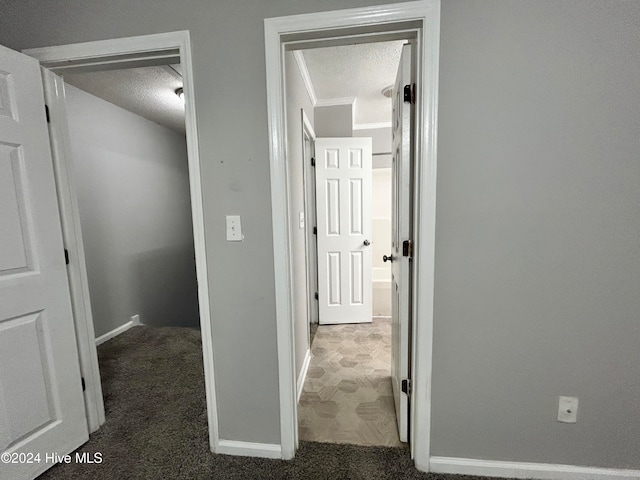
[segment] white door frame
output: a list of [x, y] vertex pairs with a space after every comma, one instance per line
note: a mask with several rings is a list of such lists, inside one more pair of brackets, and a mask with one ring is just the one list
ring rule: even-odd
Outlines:
[[[185, 122], [196, 266], [204, 365], [210, 445], [212, 452], [218, 451], [219, 440], [214, 375], [214, 366], [209, 289], [205, 244], [202, 185], [196, 119], [190, 35], [188, 31], [174, 32], [24, 50], [24, 53], [39, 60], [42, 66], [56, 72], [91, 69], [104, 70], [115, 64], [121, 69], [124, 63], [129, 67], [172, 62], [181, 63], [185, 98]], [[62, 138], [59, 130], [51, 128], [54, 155], [58, 156], [54, 163], [65, 166], [56, 172], [56, 181], [60, 196], [66, 197], [59, 205], [63, 223], [70, 227], [64, 231], [64, 240], [71, 257], [80, 260], [84, 259], [76, 193], [70, 173], [71, 152], [66, 138]], [[96, 357], [96, 345], [92, 319], [89, 305], [86, 274], [70, 284], [74, 307], [76, 334], [87, 355], [80, 357], [82, 372], [91, 372], [99, 388], [87, 388], [94, 404], [102, 408], [102, 420], [105, 414], [99, 387], [99, 372], [97, 362], [92, 362], [91, 357]]]
[[[301, 109], [302, 124], [303, 160], [303, 174], [305, 217], [305, 248], [307, 291], [307, 324], [309, 324], [312, 317], [312, 311], [315, 307], [317, 314], [318, 312], [315, 296], [318, 287], [317, 272], [317, 248], [315, 248], [315, 255], [311, 255], [316, 245], [317, 236], [313, 233], [313, 229], [316, 225], [317, 221], [316, 215], [316, 201], [315, 194], [311, 194], [315, 189], [315, 173], [311, 164], [311, 158], [307, 158], [305, 147], [305, 142], [308, 137], [310, 143], [312, 158], [314, 155], [314, 144], [316, 137], [315, 132], [308, 117], [303, 109]], [[311, 340], [309, 334], [309, 350], [311, 347]], [[313, 263], [316, 263], [315, 268], [311, 268]], [[306, 326], [310, 335], [309, 325]], [[316, 273], [313, 279], [312, 272]], [[301, 390], [297, 393], [299, 398]], [[312, 182], [314, 186], [313, 190], [311, 187]], [[311, 223], [312, 218], [315, 221]], [[313, 211], [313, 215], [309, 214]]]
[[417, 50], [416, 159], [414, 185], [414, 231], [413, 314], [411, 319], [413, 327], [412, 362], [411, 446], [416, 468], [428, 472], [430, 453], [432, 342], [433, 318], [437, 114], [439, 50], [440, 0], [421, 1], [265, 19], [265, 45], [273, 233], [280, 405], [281, 444], [283, 458], [288, 459], [295, 455], [297, 422], [295, 361], [293, 339], [292, 256], [289, 232], [290, 210], [287, 185], [287, 150], [284, 68], [284, 52], [287, 47], [301, 48], [305, 42], [314, 42], [314, 46], [344, 43], [345, 39], [368, 42], [378, 39], [398, 38], [398, 32], [415, 34]]
[[[79, 214], [76, 189], [70, 164], [67, 160], [66, 152], [70, 152], [64, 91], [64, 85], [60, 78], [49, 70], [42, 68], [45, 102], [48, 106], [49, 116], [48, 127], [64, 246], [69, 253], [69, 261], [67, 268], [70, 295], [81, 374], [84, 381], [85, 391], [83, 392], [89, 433], [96, 431], [105, 421], [104, 405], [101, 386], [97, 354], [95, 347], [95, 334], [88, 285], [84, 248], [79, 220]], [[71, 215], [64, 214], [71, 211]]]

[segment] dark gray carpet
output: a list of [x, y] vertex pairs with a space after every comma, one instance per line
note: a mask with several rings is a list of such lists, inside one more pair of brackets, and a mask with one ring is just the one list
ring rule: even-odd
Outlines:
[[425, 474], [416, 471], [406, 448], [370, 447], [302, 442], [295, 459], [288, 461], [214, 455], [209, 450], [200, 331], [191, 329], [136, 327], [98, 347], [107, 421], [78, 452], [102, 452], [102, 464], [59, 464], [42, 475], [40, 479], [106, 479], [218, 479], [222, 480], [279, 479], [325, 479], [329, 480], [352, 479], [387, 479], [470, 480], [477, 477]]

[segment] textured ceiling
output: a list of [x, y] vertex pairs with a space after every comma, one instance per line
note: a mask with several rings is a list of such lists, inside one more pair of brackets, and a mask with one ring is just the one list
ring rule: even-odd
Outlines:
[[355, 124], [391, 122], [391, 100], [382, 95], [381, 91], [395, 82], [403, 41], [375, 43], [311, 49], [302, 52], [317, 99], [325, 100], [348, 97], [356, 97]]
[[68, 83], [131, 112], [180, 133], [185, 133], [184, 116], [184, 105], [174, 92], [177, 88], [182, 87], [182, 79], [178, 65], [173, 67], [167, 66], [158, 66], [75, 74], [64, 73], [64, 80]]
[[[349, 97], [355, 97], [355, 124], [388, 123], [391, 118], [391, 100], [382, 96], [381, 91], [394, 83], [403, 41], [375, 43], [311, 49], [302, 52], [317, 99], [326, 100]], [[183, 85], [179, 65], [146, 67], [75, 74], [68, 73], [64, 74], [65, 81], [85, 91], [159, 124], [184, 134], [184, 106], [174, 92]]]

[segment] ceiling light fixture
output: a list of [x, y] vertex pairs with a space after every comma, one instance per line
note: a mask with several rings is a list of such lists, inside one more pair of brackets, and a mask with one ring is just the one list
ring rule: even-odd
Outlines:
[[391, 98], [393, 93], [393, 85], [392, 85], [385, 87], [381, 92], [383, 96], [387, 98]]
[[177, 89], [176, 88], [175, 93], [180, 99], [184, 103], [185, 101], [183, 88], [181, 87]]

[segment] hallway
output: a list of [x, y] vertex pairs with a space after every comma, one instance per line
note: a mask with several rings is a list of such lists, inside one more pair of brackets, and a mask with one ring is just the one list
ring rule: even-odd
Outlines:
[[298, 408], [299, 435], [301, 440], [364, 445], [401, 446], [398, 436], [390, 375], [391, 353], [391, 319], [375, 318], [372, 324], [319, 325], [311, 347], [312, 357]]

